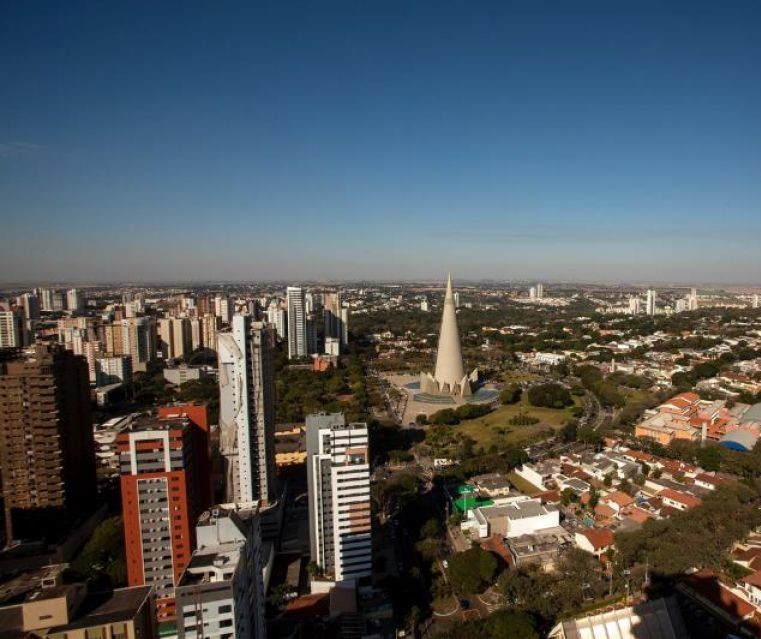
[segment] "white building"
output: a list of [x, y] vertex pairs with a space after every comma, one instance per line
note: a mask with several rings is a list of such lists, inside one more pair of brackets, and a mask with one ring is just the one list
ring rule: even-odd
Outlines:
[[420, 310], [423, 312], [428, 312], [429, 310], [429, 303], [426, 297], [420, 303]]
[[638, 315], [641, 311], [641, 300], [639, 296], [630, 296], [629, 301], [629, 313], [633, 315]]
[[303, 289], [299, 287], [288, 287], [287, 291], [288, 353], [289, 359], [299, 358], [307, 356], [308, 350], [306, 320], [305, 298]]
[[99, 387], [119, 383], [126, 385], [130, 385], [132, 381], [132, 371], [131, 356], [116, 356], [95, 358], [96, 385]]
[[225, 462], [226, 484], [228, 501], [239, 503], [260, 500], [274, 500], [276, 492], [274, 437], [275, 428], [274, 377], [272, 350], [275, 338], [273, 329], [262, 323], [253, 322], [250, 316], [234, 315], [230, 331], [218, 333], [219, 384], [220, 390], [220, 449]]
[[84, 299], [82, 295], [78, 289], [74, 288], [67, 291], [66, 296], [66, 304], [67, 310], [76, 312], [77, 311], [81, 311], [84, 307]]
[[648, 289], [647, 292], [646, 307], [646, 311], [647, 315], [652, 316], [656, 315], [656, 306], [657, 294], [654, 289]]
[[325, 572], [337, 581], [354, 580], [371, 576], [372, 564], [372, 547], [368, 429], [365, 423], [346, 424], [341, 413], [328, 414], [322, 413], [307, 416], [306, 425], [310, 539], [311, 557]]
[[175, 590], [178, 639], [265, 639], [263, 560], [259, 515], [254, 514], [244, 521], [236, 512], [219, 507], [202, 514], [196, 527], [196, 548]]
[[232, 320], [234, 312], [234, 303], [227, 295], [217, 295], [214, 299], [214, 305], [215, 315], [220, 318], [222, 323], [229, 324]]
[[15, 348], [25, 346], [25, 341], [24, 318], [22, 312], [15, 310], [4, 310], [0, 312], [0, 348]]

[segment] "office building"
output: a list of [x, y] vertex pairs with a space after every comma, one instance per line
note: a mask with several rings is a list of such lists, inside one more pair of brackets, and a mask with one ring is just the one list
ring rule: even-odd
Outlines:
[[347, 424], [341, 413], [328, 414], [322, 413], [307, 416], [306, 424], [309, 515], [311, 559], [337, 581], [355, 580], [371, 576], [372, 555], [369, 454], [367, 425], [362, 423]]
[[306, 321], [305, 297], [303, 289], [299, 287], [288, 287], [286, 296], [287, 300], [288, 342], [288, 355], [289, 359], [300, 358], [307, 356], [308, 351]]
[[202, 514], [196, 527], [197, 546], [176, 589], [178, 639], [261, 639], [265, 638], [263, 563], [259, 513], [244, 520], [234, 511], [217, 507]]
[[275, 425], [275, 401], [273, 351], [275, 337], [273, 328], [263, 323], [253, 322], [249, 316], [234, 315], [230, 331], [218, 333], [218, 347], [220, 402], [220, 449], [225, 462], [225, 476], [227, 500], [236, 504], [261, 500], [274, 500], [276, 492], [274, 437]]
[[96, 482], [88, 372], [85, 359], [60, 347], [39, 344], [18, 355], [0, 362], [0, 459], [7, 539], [36, 536], [41, 532], [39, 515], [48, 512], [54, 521], [71, 519], [94, 507]]
[[656, 305], [657, 295], [655, 289], [647, 289], [646, 308], [646, 314], [649, 316], [654, 316], [656, 313]]
[[67, 291], [66, 296], [66, 309], [73, 312], [77, 312], [83, 310], [84, 306], [84, 299], [81, 293], [78, 289], [74, 288]]
[[100, 387], [112, 384], [122, 384], [126, 386], [130, 386], [132, 382], [132, 372], [131, 357], [127, 355], [125, 356], [99, 357], [95, 359], [96, 385]]
[[19, 348], [25, 345], [27, 338], [23, 312], [18, 308], [13, 310], [0, 310], [0, 348]]
[[157, 620], [161, 622], [175, 619], [175, 588], [189, 561], [194, 543], [194, 523], [202, 510], [199, 495], [199, 476], [196, 456], [197, 444], [191, 422], [185, 418], [163, 420], [144, 418], [131, 423], [117, 438], [120, 462], [122, 504], [128, 580], [130, 586], [154, 586], [157, 598]]

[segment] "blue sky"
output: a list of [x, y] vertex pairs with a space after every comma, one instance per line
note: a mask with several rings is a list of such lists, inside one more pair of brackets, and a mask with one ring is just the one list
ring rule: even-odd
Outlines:
[[439, 277], [451, 270], [458, 278], [521, 278], [761, 282], [761, 2], [436, 2], [386, 0], [357, 2], [7, 2], [0, 4], [0, 279], [133, 280], [387, 278]]

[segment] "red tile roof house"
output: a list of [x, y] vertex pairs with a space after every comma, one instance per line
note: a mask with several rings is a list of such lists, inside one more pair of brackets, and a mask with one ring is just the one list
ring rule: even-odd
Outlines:
[[633, 497], [621, 491], [615, 491], [600, 498], [600, 503], [609, 507], [617, 513], [626, 508], [634, 504], [635, 501]]
[[734, 593], [725, 585], [720, 582], [715, 574], [708, 570], [702, 570], [694, 574], [684, 577], [677, 587], [678, 590], [725, 620], [737, 629], [741, 629], [755, 633], [749, 636], [761, 636], [761, 630], [756, 621], [756, 607], [742, 597]]
[[608, 529], [601, 528], [597, 529], [586, 529], [575, 533], [575, 541], [577, 546], [581, 549], [591, 553], [598, 557], [602, 556], [606, 551], [614, 546], [614, 536], [612, 531]]
[[659, 492], [658, 495], [663, 501], [663, 505], [682, 511], [687, 511], [702, 504], [702, 499], [686, 493], [667, 488]]

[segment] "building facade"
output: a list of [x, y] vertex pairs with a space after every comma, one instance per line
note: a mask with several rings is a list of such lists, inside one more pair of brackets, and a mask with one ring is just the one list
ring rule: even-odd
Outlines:
[[120, 465], [122, 501], [128, 580], [130, 586], [149, 585], [155, 588], [157, 599], [157, 618], [159, 622], [175, 619], [175, 587], [190, 559], [194, 540], [194, 523], [201, 511], [198, 470], [195, 452], [197, 448], [190, 421], [182, 418], [160, 420], [148, 418], [134, 422], [117, 437]]
[[305, 299], [304, 290], [299, 287], [287, 287], [287, 296], [288, 350], [289, 359], [299, 358], [307, 356], [308, 352]]
[[371, 576], [372, 560], [372, 547], [368, 429], [365, 423], [346, 424], [344, 417], [341, 413], [327, 414], [307, 415], [306, 425], [310, 539], [311, 559], [319, 565], [324, 572], [338, 581], [362, 579]]
[[197, 546], [176, 590], [178, 618], [178, 639], [260, 639], [265, 638], [263, 563], [260, 523], [258, 513], [244, 520], [235, 512], [218, 507], [201, 514], [196, 529]]
[[89, 378], [86, 360], [58, 346], [38, 345], [0, 364], [0, 458], [7, 540], [14, 540], [14, 531], [24, 534], [39, 534], [39, 529], [26, 531], [24, 522], [27, 513], [50, 512], [54, 520], [78, 516], [94, 506], [96, 484], [94, 446], [90, 405]]
[[226, 493], [228, 501], [236, 503], [275, 499], [276, 489], [274, 438], [275, 430], [275, 397], [273, 351], [275, 336], [274, 328], [262, 323], [252, 321], [250, 316], [234, 315], [230, 332], [218, 333], [219, 380], [220, 392], [220, 449], [225, 462]]

